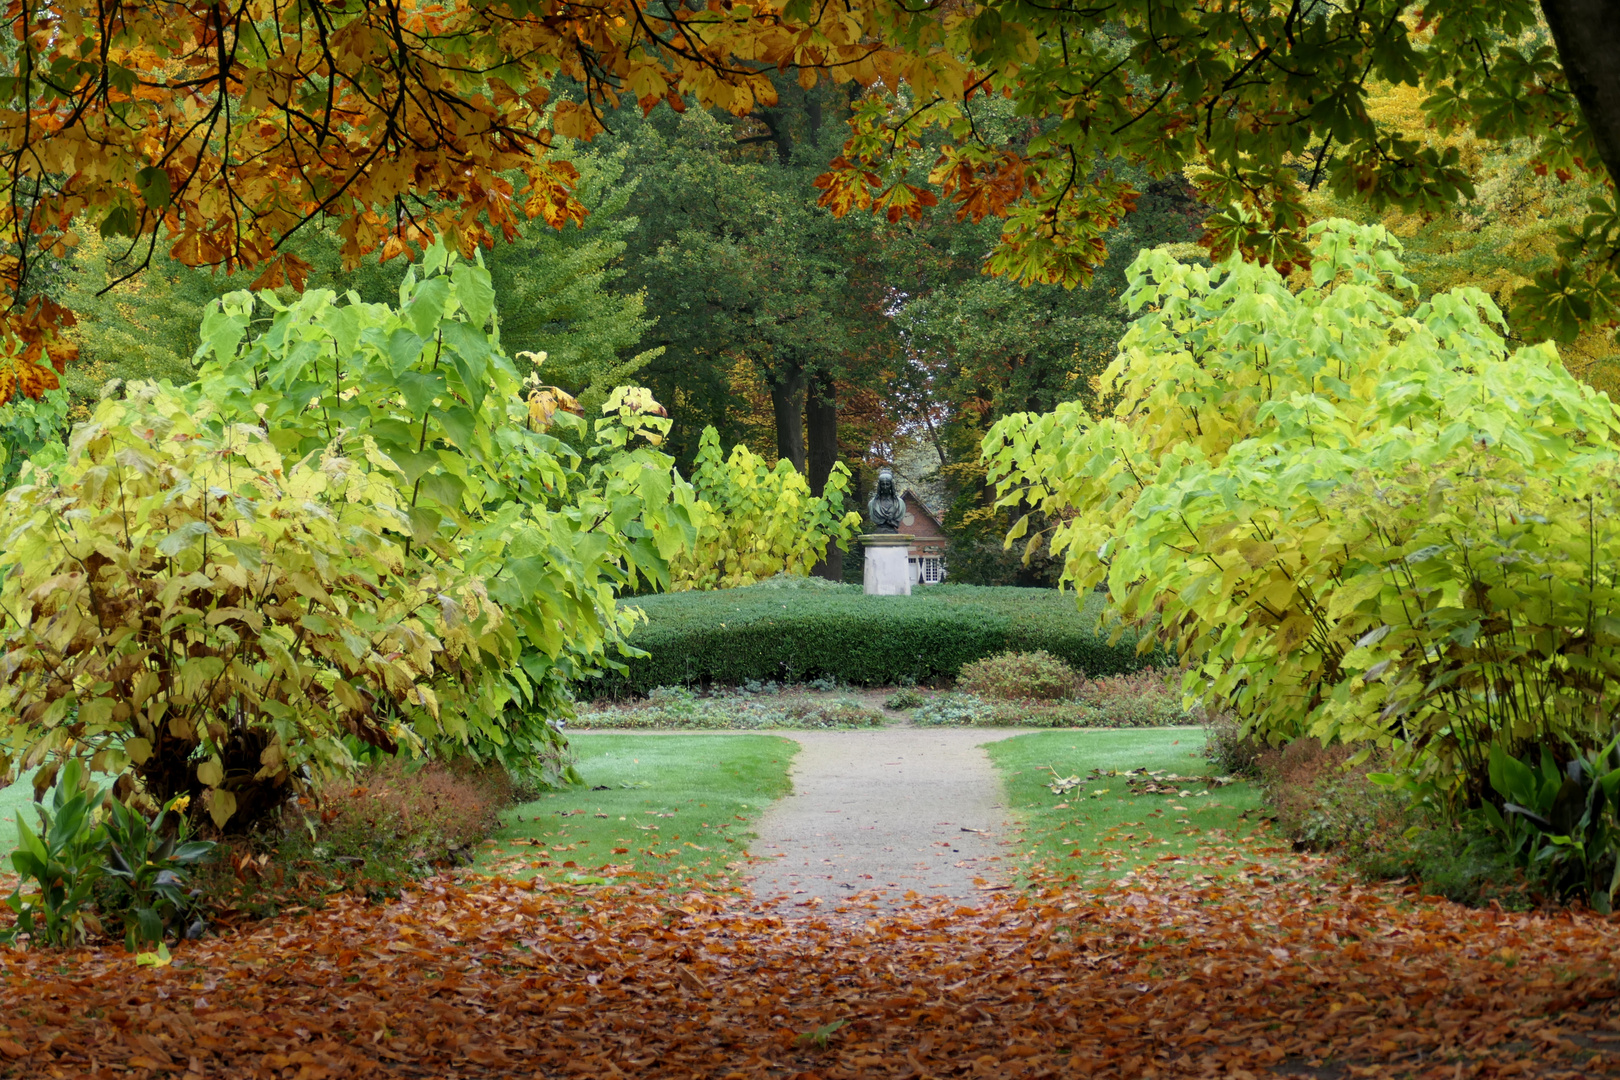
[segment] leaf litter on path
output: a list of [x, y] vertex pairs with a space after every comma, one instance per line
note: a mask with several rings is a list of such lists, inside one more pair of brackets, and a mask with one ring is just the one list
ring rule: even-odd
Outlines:
[[0, 1076], [458, 1077], [537, 1076], [728, 1078], [1281, 1076], [1552, 1077], [1620, 1073], [1613, 965], [1620, 923], [1586, 913], [1520, 914], [1466, 909], [1407, 891], [1337, 882], [1309, 866], [1259, 865], [1245, 878], [1176, 877], [1149, 868], [1104, 889], [1055, 884], [959, 906], [925, 904], [860, 920], [784, 919], [751, 911], [745, 894], [670, 893], [641, 885], [596, 888], [494, 879], [433, 879], [395, 903], [338, 898], [324, 911], [257, 925], [176, 950], [168, 967], [143, 967], [117, 947], [5, 953], [0, 961]]

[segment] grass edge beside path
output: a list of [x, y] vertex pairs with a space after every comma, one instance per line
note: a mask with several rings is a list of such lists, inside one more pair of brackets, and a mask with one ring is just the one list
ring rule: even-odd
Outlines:
[[571, 732], [584, 786], [548, 793], [503, 812], [501, 828], [483, 845], [475, 869], [521, 879], [540, 877], [551, 882], [597, 884], [623, 880], [662, 880], [674, 888], [713, 886], [732, 877], [745, 866], [753, 824], [765, 809], [792, 789], [788, 774], [799, 743], [780, 736], [749, 733], [697, 733], [674, 735]]
[[1246, 780], [1215, 788], [1188, 779], [1177, 786], [1191, 796], [1131, 793], [1122, 776], [1094, 780], [1066, 795], [1055, 794], [1049, 787], [1056, 777], [1087, 776], [1093, 768], [1126, 770], [1144, 767], [1199, 779], [1215, 772], [1203, 755], [1206, 734], [1201, 727], [1125, 729], [1068, 729], [1036, 731], [982, 744], [1002, 782], [1009, 816], [1017, 831], [1016, 844], [1020, 852], [1010, 864], [1022, 881], [1072, 877], [1083, 885], [1122, 879], [1149, 865], [1184, 867], [1189, 872], [1219, 872], [1254, 853], [1250, 841], [1266, 837], [1260, 791]]

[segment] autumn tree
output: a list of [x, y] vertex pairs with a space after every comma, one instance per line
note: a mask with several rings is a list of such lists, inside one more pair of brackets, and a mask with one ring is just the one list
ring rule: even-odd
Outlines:
[[[824, 205], [840, 213], [870, 207], [893, 219], [920, 213], [934, 186], [964, 216], [1004, 220], [987, 269], [1023, 281], [1082, 284], [1107, 256], [1103, 237], [1142, 193], [1123, 163], [1153, 180], [1193, 166], [1202, 198], [1224, 209], [1207, 223], [1214, 253], [1235, 247], [1285, 268], [1310, 258], [1301, 238], [1307, 177], [1378, 206], [1438, 210], [1471, 191], [1472, 179], [1456, 154], [1380, 126], [1367, 105], [1374, 84], [1421, 86], [1423, 113], [1440, 129], [1467, 127], [1490, 139], [1531, 139], [1537, 162], [1555, 173], [1620, 169], [1620, 81], [1613, 19], [1587, 0], [1426, 3], [1420, 14], [1403, 0], [1191, 6], [1168, 0], [1132, 0], [1100, 7], [985, 0], [939, 8], [870, 0], [820, 8], [804, 0], [736, 7], [613, 0], [589, 7], [560, 0], [465, 0], [439, 5], [251, 0], [205, 8], [153, 0], [98, 5], [15, 1], [0, 118], [7, 196], [0, 208], [8, 365], [0, 373], [0, 395], [43, 392], [75, 350], [60, 331], [71, 317], [33, 285], [42, 262], [61, 257], [87, 230], [124, 241], [138, 270], [161, 245], [183, 263], [253, 271], [262, 286], [301, 282], [307, 268], [286, 239], [317, 218], [333, 220], [350, 266], [372, 251], [397, 256], [433, 234], [452, 235], [463, 251], [513, 231], [524, 214], [555, 224], [580, 220], [573, 165], [555, 152], [557, 136], [599, 135], [605, 114], [622, 105], [696, 104], [769, 125], [787, 84], [812, 89], [827, 79], [880, 89], [857, 97], [851, 139], [820, 181]], [[1607, 186], [1524, 298], [1540, 317], [1536, 331], [1569, 335], [1585, 320], [1617, 314], [1620, 213]], [[1011, 140], [976, 131], [967, 100], [1004, 95], [1027, 125]], [[932, 126], [950, 135], [936, 147], [920, 137]]]
[[723, 9], [624, 2], [582, 6], [548, 0], [440, 5], [250, 0], [205, 8], [157, 0], [107, 4], [17, 2], [9, 5], [8, 77], [0, 94], [0, 149], [8, 188], [0, 209], [8, 364], [0, 374], [0, 398], [19, 387], [32, 397], [51, 386], [76, 349], [62, 331], [72, 317], [35, 287], [43, 261], [64, 256], [86, 230], [123, 241], [137, 270], [161, 247], [185, 264], [254, 272], [258, 286], [301, 285], [308, 268], [286, 240], [314, 220], [333, 220], [350, 267], [371, 251], [398, 256], [437, 234], [452, 235], [465, 253], [497, 236], [512, 237], [524, 216], [559, 225], [585, 215], [572, 190], [578, 171], [563, 157], [548, 153], [557, 137], [599, 134], [599, 112], [629, 100], [645, 106], [685, 97], [739, 114], [777, 99], [769, 71], [792, 64], [870, 81], [884, 74], [936, 82], [928, 70], [866, 39], [876, 30], [932, 26], [926, 18], [870, 9], [874, 18], [832, 19], [806, 36], [771, 9], [739, 16]]
[[[1443, 135], [1429, 127], [1421, 108], [1422, 90], [1407, 86], [1376, 87], [1368, 103], [1376, 121], [1413, 139], [1456, 148], [1474, 183], [1474, 195], [1438, 212], [1407, 212], [1393, 207], [1377, 213], [1352, 196], [1337, 195], [1318, 186], [1306, 195], [1306, 206], [1316, 219], [1344, 218], [1382, 223], [1403, 246], [1402, 259], [1423, 300], [1455, 287], [1474, 286], [1486, 292], [1508, 318], [1507, 337], [1518, 340], [1532, 333], [1542, 317], [1534, 288], [1536, 275], [1559, 266], [1560, 230], [1578, 228], [1590, 212], [1589, 200], [1604, 195], [1607, 175], [1590, 173], [1560, 176], [1535, 161], [1535, 147], [1526, 140], [1484, 140], [1471, 131], [1456, 131]], [[1595, 323], [1586, 323], [1573, 339], [1563, 341], [1558, 352], [1567, 368], [1590, 384], [1613, 394], [1620, 386], [1613, 335]]]
[[[986, 0], [943, 20], [943, 47], [973, 68], [961, 94], [917, 92], [864, 99], [844, 158], [823, 181], [829, 206], [880, 206], [897, 197], [914, 167], [919, 134], [932, 125], [947, 129], [953, 140], [928, 157], [932, 177], [965, 214], [1001, 216], [1006, 221], [989, 269], [1022, 280], [1076, 284], [1088, 280], [1107, 253], [1102, 237], [1142, 192], [1121, 164], [1161, 178], [1189, 169], [1202, 198], [1222, 209], [1205, 223], [1213, 255], [1234, 250], [1285, 269], [1308, 263], [1306, 187], [1319, 186], [1377, 209], [1436, 212], [1473, 193], [1473, 179], [1457, 148], [1422, 140], [1378, 120], [1368, 101], [1381, 86], [1417, 86], [1424, 118], [1442, 134], [1463, 128], [1489, 140], [1525, 140], [1534, 166], [1564, 177], [1593, 173], [1601, 185], [1583, 219], [1560, 230], [1556, 263], [1538, 272], [1520, 297], [1535, 333], [1570, 338], [1587, 319], [1612, 320], [1620, 311], [1620, 221], [1610, 180], [1620, 166], [1620, 66], [1615, 65], [1617, 27], [1606, 7], [1577, 0], [1475, 4], [1446, 0], [1416, 8], [1396, 0], [1341, 4], [1303, 0], [1267, 5], [1188, 5], [1148, 0], [1096, 7]], [[980, 92], [1007, 96], [1031, 127], [1016, 139], [985, 137], [963, 101]]]

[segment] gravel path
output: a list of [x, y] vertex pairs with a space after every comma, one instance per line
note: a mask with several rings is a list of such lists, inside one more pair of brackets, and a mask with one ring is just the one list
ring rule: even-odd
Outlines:
[[749, 882], [761, 903], [791, 910], [847, 902], [856, 892], [886, 907], [905, 903], [905, 893], [969, 900], [1007, 882], [998, 869], [1009, 827], [1001, 785], [981, 744], [1024, 733], [1020, 730], [915, 728], [910, 725], [863, 731], [773, 732], [801, 743], [790, 773], [794, 790], [761, 815], [750, 853], [763, 860], [752, 867]]

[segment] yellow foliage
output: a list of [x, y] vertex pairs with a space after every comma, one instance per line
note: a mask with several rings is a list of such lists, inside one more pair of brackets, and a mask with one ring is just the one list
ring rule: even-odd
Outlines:
[[861, 523], [859, 513], [841, 511], [850, 475], [841, 463], [834, 468], [822, 497], [812, 495], [806, 478], [784, 459], [771, 468], [745, 445], [734, 446], [729, 456], [722, 459], [717, 432], [710, 426], [703, 432], [691, 482], [696, 496], [689, 511], [696, 534], [695, 544], [670, 560], [671, 591], [736, 587], [751, 584], [779, 573], [806, 575], [834, 542], [845, 549]]
[[[1320, 189], [1307, 194], [1306, 205], [1317, 220], [1347, 218], [1365, 223], [1377, 222], [1402, 241], [1406, 275], [1417, 283], [1424, 298], [1466, 285], [1483, 290], [1503, 312], [1512, 312], [1515, 292], [1531, 282], [1533, 273], [1556, 264], [1557, 228], [1577, 225], [1589, 211], [1587, 200], [1608, 190], [1601, 177], [1586, 173], [1558, 173], [1536, 163], [1533, 147], [1524, 142], [1503, 144], [1481, 139], [1465, 129], [1444, 136], [1431, 128], [1420, 107], [1428, 91], [1405, 85], [1375, 87], [1369, 98], [1369, 111], [1379, 127], [1436, 148], [1456, 148], [1475, 181], [1475, 197], [1438, 214], [1393, 210], [1374, 216], [1363, 206]], [[1588, 325], [1574, 342], [1559, 346], [1566, 368], [1587, 383], [1620, 398], [1620, 360], [1609, 329]]]

